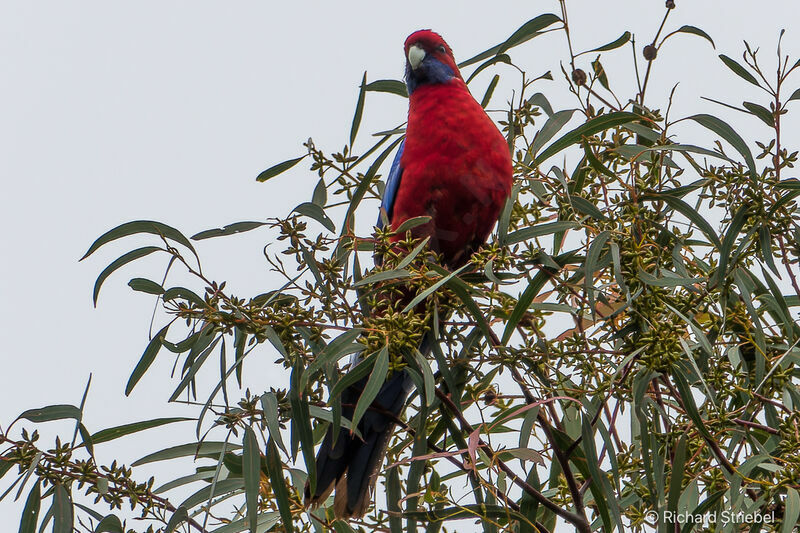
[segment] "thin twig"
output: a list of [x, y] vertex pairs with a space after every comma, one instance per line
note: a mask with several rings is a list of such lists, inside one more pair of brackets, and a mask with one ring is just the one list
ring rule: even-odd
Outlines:
[[[514, 483], [548, 509], [574, 526], [576, 530], [585, 533], [591, 533], [591, 528], [589, 522], [584, 517], [561, 508], [519, 476], [502, 461], [488, 446], [483, 440], [479, 438], [478, 443], [492, 460]], [[473, 433], [474, 429], [451, 399], [440, 389], [436, 387], [436, 395], [445, 405], [458, 420], [462, 430], [469, 434]]]

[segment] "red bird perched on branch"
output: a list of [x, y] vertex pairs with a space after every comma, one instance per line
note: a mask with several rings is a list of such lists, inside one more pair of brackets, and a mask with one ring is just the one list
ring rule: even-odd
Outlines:
[[[391, 167], [381, 207], [393, 229], [413, 217], [428, 216], [430, 221], [412, 230], [415, 237], [430, 237], [430, 248], [440, 254], [448, 267], [455, 268], [465, 264], [473, 252], [485, 242], [510, 194], [512, 179], [512, 165], [507, 141], [469, 91], [459, 71], [450, 48], [440, 35], [428, 30], [421, 30], [410, 35], [405, 42], [406, 69], [405, 77], [409, 95], [409, 110], [406, 137]], [[358, 423], [361, 439], [342, 427], [334, 447], [331, 427], [317, 454], [317, 483], [313, 496], [306, 486], [306, 502], [315, 506], [325, 500], [335, 486], [334, 511], [337, 517], [363, 516], [369, 506], [372, 491], [395, 424], [394, 419], [402, 410], [412, 386], [407, 371], [393, 373], [382, 387], [372, 405]], [[342, 415], [349, 419], [366, 382], [366, 378], [342, 393]], [[426, 338], [419, 350], [426, 356], [430, 349]]]

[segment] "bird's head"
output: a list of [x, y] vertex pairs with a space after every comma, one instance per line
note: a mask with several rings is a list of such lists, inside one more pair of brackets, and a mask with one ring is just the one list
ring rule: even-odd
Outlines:
[[405, 41], [406, 71], [405, 76], [409, 94], [421, 85], [447, 83], [455, 78], [462, 80], [461, 76], [453, 56], [452, 50], [439, 34], [429, 30], [420, 30], [411, 34]]

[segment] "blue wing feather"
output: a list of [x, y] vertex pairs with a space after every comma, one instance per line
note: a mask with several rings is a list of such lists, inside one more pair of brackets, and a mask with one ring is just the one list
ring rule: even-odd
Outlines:
[[[388, 220], [391, 220], [394, 203], [401, 180], [403, 170], [401, 166], [401, 159], [404, 148], [404, 141], [402, 141], [399, 146], [397, 153], [391, 167], [384, 191], [380, 208], [386, 212]], [[379, 213], [377, 224], [378, 228], [383, 228], [383, 220]]]

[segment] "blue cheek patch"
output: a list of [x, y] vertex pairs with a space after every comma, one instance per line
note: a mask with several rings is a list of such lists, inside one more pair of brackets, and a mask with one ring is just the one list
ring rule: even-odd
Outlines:
[[420, 65], [416, 70], [411, 69], [410, 65], [406, 64], [406, 82], [409, 95], [419, 86], [426, 84], [435, 84], [446, 83], [455, 77], [453, 70], [447, 65], [432, 56], [426, 56]]

